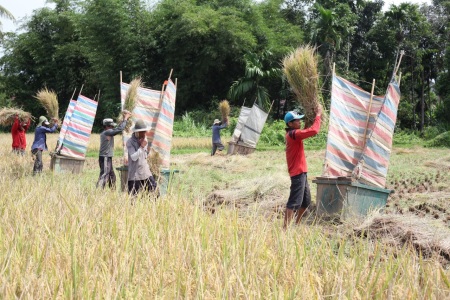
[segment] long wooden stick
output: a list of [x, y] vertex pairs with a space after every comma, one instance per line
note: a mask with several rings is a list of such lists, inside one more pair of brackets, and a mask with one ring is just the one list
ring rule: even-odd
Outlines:
[[83, 83], [80, 89], [80, 90], [79, 94], [80, 96], [83, 89], [84, 85]]
[[99, 102], [100, 98], [100, 94], [101, 90], [99, 89], [98, 95], [98, 99], [97, 102]]
[[75, 96], [76, 89], [77, 88], [75, 88], [71, 97], [70, 100], [73, 100], [74, 94]]
[[122, 81], [123, 83], [122, 71], [119, 71], [120, 82], [119, 85], [119, 92], [121, 105], [121, 109], [123, 112], [125, 104], [122, 100]]
[[369, 107], [367, 113], [366, 124], [363, 137], [363, 149], [365, 148], [366, 142], [366, 136], [369, 123], [371, 109], [373, 97], [375, 84], [375, 79], [373, 79], [373, 83], [372, 86], [370, 99], [369, 103]]
[[271, 111], [273, 104], [275, 100], [273, 100], [270, 106], [268, 113]]
[[398, 83], [399, 88], [400, 86], [402, 76], [402, 72], [400, 72], [399, 74]]
[[396, 74], [397, 74], [402, 58], [405, 52], [406, 51], [402, 50], [401, 49], [400, 56], [397, 66], [396, 64], [396, 67], [394, 71], [394, 77], [395, 75]]

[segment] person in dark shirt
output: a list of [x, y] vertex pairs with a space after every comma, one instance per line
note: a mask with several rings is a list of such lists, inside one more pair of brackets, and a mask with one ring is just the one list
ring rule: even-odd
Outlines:
[[227, 127], [227, 121], [226, 121], [222, 124], [221, 120], [215, 119], [213, 123], [212, 130], [212, 147], [211, 156], [215, 155], [216, 151], [217, 150], [221, 151], [225, 148], [221, 141], [220, 133], [220, 129], [221, 130]]
[[316, 111], [316, 117], [312, 126], [306, 129], [301, 129], [301, 125], [300, 121], [303, 117], [303, 115], [299, 115], [293, 111], [288, 112], [285, 116], [284, 120], [287, 126], [285, 138], [286, 142], [286, 158], [289, 175], [291, 180], [290, 193], [286, 208], [284, 222], [284, 226], [285, 230], [296, 216], [296, 224], [300, 223], [301, 218], [311, 202], [311, 196], [309, 186], [307, 179], [307, 165], [304, 150], [303, 140], [313, 136], [319, 132], [321, 123], [321, 108], [319, 107]]
[[45, 116], [41, 116], [38, 121], [38, 125], [35, 130], [35, 134], [34, 141], [31, 147], [31, 150], [35, 160], [33, 170], [33, 175], [35, 175], [42, 172], [43, 168], [42, 157], [42, 152], [48, 150], [46, 142], [46, 133], [53, 133], [57, 130], [58, 126], [58, 119], [53, 118], [54, 125], [49, 128], [50, 124]]
[[108, 118], [103, 120], [104, 131], [100, 135], [99, 165], [100, 169], [100, 173], [99, 178], [97, 182], [97, 187], [105, 188], [106, 184], [111, 188], [115, 188], [116, 176], [113, 168], [112, 159], [114, 155], [114, 136], [121, 133], [125, 128], [128, 120], [131, 115], [131, 113], [127, 111], [122, 112], [123, 117], [123, 121], [116, 127], [117, 124], [114, 123], [113, 119]]

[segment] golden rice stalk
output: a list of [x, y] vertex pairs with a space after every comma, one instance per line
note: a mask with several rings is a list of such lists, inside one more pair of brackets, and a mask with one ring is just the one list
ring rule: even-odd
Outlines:
[[16, 115], [18, 116], [20, 121], [22, 122], [26, 122], [28, 120], [32, 120], [34, 119], [31, 114], [31, 113], [23, 111], [23, 110], [18, 108], [12, 107], [5, 107], [0, 110], [0, 125], [5, 126], [9, 126], [13, 124]]
[[54, 118], [58, 119], [59, 113], [59, 106], [57, 96], [55, 92], [47, 89], [48, 88], [43, 88], [37, 92], [36, 96], [34, 96], [40, 103], [44, 108], [46, 110], [47, 114], [50, 118]]
[[[136, 105], [138, 93], [138, 89], [142, 87], [143, 85], [141, 77], [136, 77], [130, 82], [130, 86], [125, 97], [124, 105], [123, 109], [132, 113]], [[130, 128], [132, 127], [132, 122], [131, 118], [129, 118], [126, 125], [125, 130], [126, 132], [130, 132]], [[117, 118], [120, 124], [123, 120], [123, 114], [122, 114]]]
[[151, 173], [156, 181], [158, 180], [160, 173], [160, 168], [162, 163], [162, 159], [159, 153], [155, 151], [152, 149], [150, 152], [150, 153], [147, 158], [147, 161], [149, 165]]
[[283, 60], [283, 71], [299, 104], [303, 107], [305, 115], [305, 126], [308, 127], [312, 124], [316, 115], [316, 111], [320, 103], [320, 95], [319, 82], [317, 48], [307, 45], [298, 48], [288, 55]]
[[228, 100], [224, 99], [226, 100], [222, 100], [219, 104], [219, 109], [221, 113], [223, 122], [224, 121], [227, 121], [230, 113], [230, 106]]

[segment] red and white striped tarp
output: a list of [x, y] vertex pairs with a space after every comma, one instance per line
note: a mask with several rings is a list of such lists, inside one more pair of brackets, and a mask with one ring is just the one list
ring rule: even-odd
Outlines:
[[70, 100], [69, 105], [65, 114], [65, 116], [62, 123], [59, 135], [57, 148], [56, 151], [57, 152], [61, 149], [64, 138], [65, 135], [73, 112], [76, 104], [76, 100], [72, 100], [74, 99]]
[[164, 93], [159, 114], [156, 125], [155, 129], [154, 136], [151, 146], [151, 150], [158, 152], [162, 162], [160, 167], [163, 169], [169, 169], [170, 165], [170, 154], [172, 139], [173, 128], [175, 108], [176, 92], [176, 85], [169, 79]]
[[400, 99], [400, 90], [396, 81], [393, 81], [389, 84], [383, 105], [376, 121], [375, 126], [367, 142], [362, 156], [353, 174], [361, 183], [372, 185], [384, 188], [386, 183], [389, 161], [392, 147], [393, 137], [397, 115], [398, 107]]
[[[132, 112], [132, 121], [133, 127], [135, 120], [142, 119], [151, 130], [147, 132], [147, 136], [149, 144], [153, 142], [154, 132], [160, 109], [161, 95], [161, 91], [158, 91], [146, 88], [139, 88], [137, 92], [137, 98], [136, 102], [135, 107]], [[130, 86], [129, 84], [121, 82], [121, 99], [122, 109], [123, 109], [127, 92]], [[126, 145], [127, 140], [131, 137], [132, 132], [125, 132], [124, 130], [123, 134], [124, 156], [124, 161], [127, 162], [128, 156]]]
[[76, 104], [65, 133], [60, 152], [60, 155], [77, 158], [84, 158], [86, 153], [87, 148], [94, 121], [97, 108], [97, 102], [79, 94]]
[[[331, 101], [329, 123], [329, 128], [323, 176], [344, 176], [346, 177], [351, 176], [356, 165], [362, 156], [364, 144], [364, 139], [370, 136], [375, 124], [375, 118], [380, 110], [383, 100], [383, 96], [373, 96], [371, 106], [370, 101], [371, 94], [341, 77], [334, 75], [332, 85]], [[368, 116], [369, 107], [370, 105], [370, 113]]]

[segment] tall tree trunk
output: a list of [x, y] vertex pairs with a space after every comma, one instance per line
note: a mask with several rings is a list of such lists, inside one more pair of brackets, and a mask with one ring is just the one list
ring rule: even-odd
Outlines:
[[412, 104], [413, 122], [413, 129], [416, 129], [416, 107], [414, 97], [414, 61], [412, 58], [411, 65], [411, 102], [413, 105]]
[[424, 78], [424, 71], [422, 68], [421, 77], [421, 93], [420, 118], [420, 132], [423, 133], [425, 120], [425, 106], [424, 89], [425, 85]]

